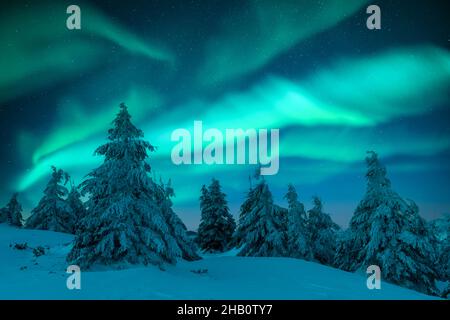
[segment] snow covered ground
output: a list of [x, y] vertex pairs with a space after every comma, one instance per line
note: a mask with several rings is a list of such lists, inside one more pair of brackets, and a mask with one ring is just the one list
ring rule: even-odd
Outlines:
[[[283, 258], [259, 258], [237, 257], [233, 251], [218, 255], [205, 255], [203, 260], [192, 262], [181, 261], [175, 266], [168, 266], [164, 272], [156, 267], [133, 267], [122, 270], [102, 270], [81, 272], [81, 290], [68, 290], [66, 286], [67, 277], [65, 257], [69, 250], [73, 236], [56, 232], [18, 229], [0, 223], [0, 299], [431, 299], [435, 298], [383, 282], [381, 290], [367, 290], [365, 275], [354, 274], [297, 259]], [[18, 250], [13, 248], [14, 243], [26, 243], [32, 248], [39, 246], [47, 247], [45, 256], [34, 257], [32, 249]], [[191, 272], [205, 269], [207, 273], [197, 273]]]

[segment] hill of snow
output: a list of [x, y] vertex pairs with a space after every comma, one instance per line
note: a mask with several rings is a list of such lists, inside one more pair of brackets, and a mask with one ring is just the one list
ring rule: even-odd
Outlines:
[[[105, 270], [105, 267], [81, 273], [81, 290], [68, 290], [66, 286], [67, 278], [65, 256], [70, 250], [73, 236], [56, 232], [19, 229], [0, 223], [0, 299], [431, 299], [435, 298], [420, 293], [383, 282], [381, 290], [368, 290], [366, 286], [366, 276], [346, 272], [318, 264], [290, 258], [259, 258], [237, 257], [233, 251], [218, 255], [205, 255], [203, 260], [192, 262], [181, 261], [175, 266], [167, 266], [165, 272], [154, 266], [135, 266], [120, 270]], [[38, 257], [34, 257], [32, 248], [42, 246], [46, 248], [46, 254]], [[13, 244], [26, 242], [29, 248], [24, 250], [15, 249]]]

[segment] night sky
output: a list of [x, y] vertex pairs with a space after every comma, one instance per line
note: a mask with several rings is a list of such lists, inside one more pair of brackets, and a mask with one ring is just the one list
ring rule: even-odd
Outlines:
[[[136, 125], [144, 131], [146, 139], [159, 148], [149, 159], [156, 178], [171, 179], [176, 192], [175, 209], [189, 228], [196, 229], [199, 218], [198, 200], [201, 186], [215, 176], [220, 180], [235, 216], [249, 186], [248, 176], [254, 172], [255, 166], [229, 165], [175, 166], [171, 161], [170, 152], [175, 143], [170, 141], [170, 133], [177, 128], [192, 129], [194, 120], [202, 120], [205, 128], [280, 128], [280, 169], [278, 175], [266, 177], [277, 204], [286, 205], [283, 196], [290, 181], [295, 185], [302, 201], [310, 208], [312, 195], [319, 195], [324, 202], [324, 208], [337, 223], [345, 227], [365, 189], [365, 152], [375, 149], [386, 166], [394, 189], [403, 197], [417, 202], [424, 218], [432, 219], [450, 211], [450, 34], [449, 1], [366, 1], [360, 0], [280, 1], [173, 1], [156, 1], [53, 1], [2, 1], [0, 13], [0, 206], [4, 205], [14, 191], [18, 191], [26, 216], [37, 203], [54, 165], [67, 171], [77, 185], [103, 158], [92, 156], [95, 148], [106, 141], [107, 132], [121, 102], [126, 102]], [[373, 31], [366, 28], [366, 9], [369, 4], [380, 5], [382, 17], [382, 30]], [[66, 25], [66, 7], [75, 3], [81, 7], [81, 30], [67, 30]]]

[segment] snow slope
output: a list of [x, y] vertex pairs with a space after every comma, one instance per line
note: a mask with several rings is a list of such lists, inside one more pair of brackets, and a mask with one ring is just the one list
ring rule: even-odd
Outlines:
[[[67, 278], [65, 256], [69, 252], [73, 236], [56, 232], [20, 229], [0, 224], [0, 299], [434, 299], [432, 297], [383, 282], [381, 290], [367, 290], [365, 275], [354, 274], [297, 259], [283, 258], [260, 258], [236, 257], [233, 251], [219, 255], [205, 255], [203, 260], [192, 262], [181, 261], [175, 266], [170, 266], [163, 271], [153, 266], [147, 267], [135, 267], [119, 270], [100, 270], [81, 273], [81, 290], [69, 290], [65, 287]], [[13, 249], [10, 244], [25, 242], [31, 247], [47, 246], [46, 254], [37, 258], [33, 256], [32, 249], [22, 250]], [[199, 274], [191, 271], [207, 269], [207, 273]]]

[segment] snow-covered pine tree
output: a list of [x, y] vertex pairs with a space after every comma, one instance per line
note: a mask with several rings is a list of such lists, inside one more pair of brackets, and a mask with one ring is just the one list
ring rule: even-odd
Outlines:
[[436, 260], [436, 255], [430, 241], [430, 236], [424, 220], [418, 215], [418, 207], [412, 202], [407, 202], [391, 189], [391, 182], [386, 176], [386, 169], [379, 161], [376, 152], [369, 152], [366, 161], [368, 169], [366, 176], [368, 181], [365, 195], [357, 207], [350, 223], [350, 227], [345, 236], [344, 240], [340, 242], [337, 252], [336, 262], [341, 269], [352, 271], [360, 270], [364, 272], [369, 265], [376, 265], [380, 267], [383, 279], [430, 294], [436, 293], [434, 283], [437, 275], [433, 265]]
[[216, 179], [212, 179], [212, 183], [209, 187], [209, 195], [211, 203], [211, 209], [216, 212], [218, 216], [222, 217], [225, 222], [223, 230], [223, 236], [226, 241], [226, 248], [223, 249], [228, 249], [232, 239], [236, 226], [235, 220], [231, 214], [226, 200], [226, 195], [221, 190], [220, 182]]
[[7, 222], [11, 225], [14, 226], [21, 227], [23, 226], [22, 207], [17, 198], [18, 198], [18, 193], [15, 193], [10, 200], [6, 207]]
[[77, 188], [72, 183], [71, 189], [67, 197], [67, 202], [71, 210], [71, 213], [75, 223], [73, 230], [74, 233], [78, 233], [82, 229], [82, 225], [81, 222], [84, 217], [86, 214], [86, 209], [82, 201], [81, 200], [81, 195]]
[[288, 256], [287, 243], [286, 234], [281, 215], [276, 212], [273, 202], [272, 195], [264, 179], [259, 177], [260, 181], [248, 194], [248, 197], [244, 203], [245, 207], [241, 212], [238, 229], [236, 233], [239, 239], [238, 246], [240, 249], [239, 256], [263, 256], [267, 257]]
[[192, 239], [188, 236], [186, 227], [182, 221], [172, 209], [173, 204], [171, 198], [175, 196], [174, 190], [171, 185], [171, 181], [170, 179], [166, 185], [161, 181], [159, 185], [154, 184], [156, 200], [165, 217], [171, 233], [175, 239], [178, 245], [181, 250], [183, 259], [189, 261], [199, 260], [200, 258], [196, 252], [197, 249], [195, 244]]
[[[245, 201], [241, 204], [239, 214], [239, 222], [243, 220], [246, 215], [251, 211], [255, 204], [253, 203], [258, 199], [256, 199], [252, 181], [252, 177], [259, 181], [260, 177], [260, 167], [258, 167], [252, 176], [250, 174], [248, 178], [249, 182], [249, 188], [246, 194]], [[238, 225], [240, 226], [236, 227], [232, 242], [233, 246], [238, 248], [243, 245], [244, 238], [248, 230], [242, 225]]]
[[273, 205], [274, 210], [274, 214], [276, 218], [280, 223], [279, 228], [280, 226], [280, 231], [284, 233], [284, 235], [286, 243], [286, 250], [288, 250], [287, 243], [288, 220], [288, 209], [282, 207], [276, 204]]
[[234, 246], [239, 247], [237, 248], [242, 247], [245, 236], [247, 233], [247, 228], [243, 226], [240, 222], [243, 221], [244, 217], [251, 211], [254, 205], [254, 201], [256, 201], [256, 198], [254, 194], [254, 190], [252, 186], [251, 185], [246, 195], [245, 201], [241, 204], [240, 208], [239, 219], [239, 224], [235, 231], [233, 238], [233, 242]]
[[83, 221], [83, 231], [76, 236], [73, 248], [67, 259], [69, 263], [76, 264], [83, 268], [98, 264], [110, 265], [123, 263], [128, 264], [153, 264], [161, 267], [166, 263], [176, 263], [176, 259], [183, 254], [167, 222], [165, 215], [155, 200], [154, 183], [148, 175], [150, 168], [146, 161], [148, 157], [148, 151], [154, 151], [155, 147], [148, 142], [143, 140], [143, 132], [132, 124], [130, 115], [126, 106], [122, 103], [118, 114], [113, 122], [113, 127], [109, 131], [108, 142], [97, 149], [95, 154], [104, 156], [104, 163], [91, 172], [82, 184], [82, 194], [88, 195], [89, 199], [87, 204], [88, 212]]
[[450, 293], [449, 288], [450, 290], [450, 214], [445, 214], [443, 217], [430, 221], [429, 226], [429, 230], [432, 234], [436, 251], [438, 257], [437, 270], [440, 280], [447, 282], [447, 293], [443, 294], [445, 298]]
[[323, 212], [323, 208], [322, 201], [316, 195], [313, 199], [313, 208], [308, 211], [308, 222], [309, 238], [313, 259], [325, 265], [333, 265], [336, 246], [337, 233], [339, 230], [339, 226], [333, 222], [329, 214]]
[[211, 209], [210, 210], [211, 204], [208, 188], [204, 185], [202, 185], [200, 199], [199, 197], [200, 205], [200, 223], [197, 232], [196, 242], [203, 251], [207, 244], [212, 242], [212, 240], [214, 237], [214, 232], [210, 232], [208, 229], [210, 223], [213, 219], [211, 217], [213, 213]]
[[68, 174], [63, 171], [52, 166], [52, 175], [44, 191], [44, 195], [40, 201], [37, 207], [33, 209], [31, 215], [26, 222], [26, 227], [30, 229], [37, 229], [68, 233], [73, 233], [76, 222], [72, 213], [72, 210], [65, 198], [67, 197], [68, 191], [65, 185], [69, 178]]
[[207, 252], [222, 252], [226, 250], [230, 247], [231, 242], [236, 225], [234, 219], [230, 213], [225, 197], [227, 196], [221, 191], [220, 182], [213, 178], [211, 184], [207, 190], [205, 186], [202, 187], [202, 194], [200, 198], [201, 220], [198, 231], [198, 242], [201, 249]]
[[8, 212], [6, 208], [1, 208], [0, 211], [0, 223], [4, 223], [7, 222], [7, 212]]
[[288, 184], [288, 191], [285, 196], [288, 203], [287, 226], [288, 248], [290, 257], [300, 258], [310, 260], [313, 258], [309, 237], [306, 212], [303, 204], [298, 201], [298, 195], [293, 184]]

